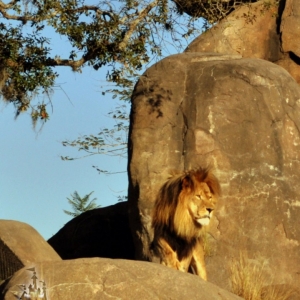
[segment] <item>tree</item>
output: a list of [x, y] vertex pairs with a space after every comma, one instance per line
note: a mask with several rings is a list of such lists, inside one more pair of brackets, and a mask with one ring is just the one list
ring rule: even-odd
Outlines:
[[[104, 66], [108, 67], [107, 79], [122, 88], [110, 90], [124, 98], [128, 98], [134, 79], [145, 64], [149, 63], [151, 59], [161, 55], [163, 47], [172, 41], [173, 45], [180, 48], [183, 41], [199, 31], [194, 20], [201, 18], [206, 19], [201, 24], [203, 29], [207, 27], [207, 22], [212, 23], [217, 22], [240, 5], [258, 1], [256, 0], [135, 0], [101, 0], [97, 2], [93, 0], [28, 0], [24, 1], [16, 0], [0, 1], [0, 96], [9, 103], [13, 103], [16, 109], [16, 116], [31, 108], [31, 116], [34, 123], [38, 120], [45, 121], [49, 118], [47, 104], [51, 103], [50, 95], [58, 76], [54, 69], [59, 66], [69, 67], [75, 72], [80, 72], [83, 67], [88, 65], [97, 70]], [[51, 34], [55, 34], [66, 39], [69, 43], [69, 53], [66, 57], [62, 57], [58, 50], [52, 52]], [[34, 102], [38, 95], [46, 95], [41, 102]]]
[[[31, 116], [34, 126], [37, 121], [45, 122], [49, 117], [48, 109], [51, 104], [51, 93], [56, 83], [58, 74], [54, 69], [59, 66], [68, 67], [75, 72], [80, 72], [84, 66], [90, 66], [97, 70], [104, 66], [108, 67], [107, 80], [116, 85], [109, 91], [122, 100], [129, 100], [136, 77], [145, 65], [162, 56], [162, 51], [171, 45], [181, 51], [194, 35], [207, 27], [207, 23], [204, 19], [200, 24], [195, 21], [201, 17], [212, 23], [216, 22], [223, 18], [240, 4], [255, 2], [256, 0], [146, 0], [100, 0], [100, 2], [80, 0], [30, 0], [22, 2], [18, 0], [9, 0], [4, 2], [0, 0], [0, 14], [2, 18], [0, 24], [0, 97], [7, 102], [14, 104], [16, 117], [21, 113], [31, 109]], [[73, 141], [65, 141], [63, 145], [76, 147], [80, 150], [86, 151], [88, 155], [108, 153], [118, 153], [118, 149], [124, 150], [125, 145], [122, 141], [117, 143], [112, 139], [107, 143], [109, 137], [115, 137], [116, 132], [120, 132], [119, 128], [129, 129], [124, 119], [112, 129], [104, 129], [97, 135], [84, 136]], [[69, 54], [63, 58], [59, 50], [52, 51], [51, 34], [60, 35], [69, 42]]]
[[[6, 101], [14, 104], [17, 116], [31, 108], [31, 116], [34, 123], [38, 120], [45, 121], [49, 118], [47, 104], [52, 102], [50, 96], [58, 75], [54, 69], [59, 66], [69, 67], [75, 72], [80, 72], [83, 67], [88, 65], [97, 70], [105, 65], [109, 68], [107, 79], [123, 89], [113, 89], [112, 91], [126, 98], [128, 94], [125, 87], [132, 87], [132, 80], [142, 68], [144, 64], [149, 63], [151, 57], [161, 54], [162, 44], [165, 39], [164, 33], [167, 32], [176, 44], [180, 47], [182, 39], [191, 35], [195, 31], [194, 18], [188, 17], [183, 25], [178, 18], [176, 6], [166, 0], [146, 0], [142, 1], [128, 0], [101, 1], [97, 3], [80, 0], [29, 0], [22, 3], [18, 0], [13, 0], [6, 2], [0, 0], [0, 14], [2, 18], [0, 25], [0, 87], [1, 97]], [[60, 53], [54, 53], [51, 48], [51, 41], [49, 32], [65, 37], [69, 44], [69, 56], [61, 57]], [[36, 102], [41, 94], [45, 96], [41, 102]]]
[[[159, 37], [159, 26], [153, 27], [149, 23], [149, 28], [152, 40], [145, 42], [143, 50], [147, 56], [147, 61], [157, 55], [163, 55], [162, 41], [166, 39], [180, 47], [180, 40], [186, 39], [186, 41], [194, 37], [194, 33], [210, 27], [209, 23], [214, 23], [225, 17], [239, 5], [255, 2], [257, 0], [234, 0], [230, 1], [224, 0], [205, 1], [197, 0], [174, 0], [174, 2], [164, 2], [165, 6], [160, 16], [165, 23], [160, 23], [161, 26], [169, 36]], [[96, 134], [83, 135], [74, 140], [66, 140], [62, 142], [63, 146], [75, 147], [85, 154], [76, 158], [67, 156], [61, 157], [64, 160], [72, 160], [98, 154], [115, 155], [126, 157], [127, 153], [127, 137], [129, 125], [129, 117], [124, 105], [110, 113], [117, 122], [113, 128], [104, 128]], [[111, 79], [117, 83], [117, 88], [108, 90], [116, 96], [119, 96], [121, 100], [125, 100], [130, 101], [130, 98], [137, 74], [135, 70], [130, 69], [132, 72], [122, 73], [117, 82], [114, 78]], [[180, 21], [186, 20], [182, 24], [179, 20], [179, 15], [186, 13], [191, 16], [184, 19]], [[100, 173], [110, 173], [105, 170], [94, 166]], [[201, 17], [209, 20], [208, 24], [204, 19], [197, 23], [196, 19]], [[150, 16], [147, 20], [155, 23], [157, 19]], [[155, 52], [153, 46], [155, 46], [156, 51]], [[160, 2], [157, 2], [158, 7]]]
[[90, 200], [90, 197], [93, 192], [90, 193], [86, 195], [82, 198], [79, 195], [77, 191], [76, 191], [72, 194], [71, 195], [72, 199], [68, 198], [67, 199], [70, 205], [72, 206], [73, 212], [72, 212], [65, 210], [64, 211], [65, 213], [74, 217], [76, 217], [82, 213], [87, 211], [90, 210], [95, 209], [100, 207], [100, 205], [98, 205], [94, 202], [98, 199], [96, 198]]

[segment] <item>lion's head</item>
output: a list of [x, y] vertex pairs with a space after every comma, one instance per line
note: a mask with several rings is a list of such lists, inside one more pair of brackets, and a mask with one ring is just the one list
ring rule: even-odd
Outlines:
[[163, 232], [167, 230], [181, 238], [187, 240], [191, 240], [200, 236], [202, 227], [208, 225], [209, 223], [219, 195], [220, 195], [220, 186], [218, 181], [209, 169], [200, 168], [195, 170], [191, 170], [171, 177], [162, 187], [159, 192], [155, 205], [153, 213], [153, 219], [152, 223], [155, 233], [159, 235]]

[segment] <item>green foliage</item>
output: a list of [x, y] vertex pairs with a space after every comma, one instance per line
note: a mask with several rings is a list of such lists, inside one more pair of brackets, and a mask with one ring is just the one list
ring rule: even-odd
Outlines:
[[118, 198], [118, 202], [128, 201], [126, 200], [128, 200], [128, 196], [122, 195], [118, 195], [117, 198]]
[[100, 207], [100, 205], [98, 205], [94, 202], [98, 199], [95, 198], [91, 200], [90, 201], [90, 197], [93, 192], [90, 193], [86, 195], [82, 198], [79, 195], [77, 191], [76, 191], [72, 194], [71, 195], [72, 199], [68, 198], [67, 199], [69, 204], [72, 206], [73, 212], [65, 210], [63, 211], [67, 214], [73, 216], [71, 217], [76, 217], [82, 213], [87, 211], [90, 210], [95, 209]]
[[[107, 80], [114, 86], [106, 91], [112, 93], [113, 98], [118, 97], [122, 100], [129, 101], [135, 83], [141, 71], [149, 64], [160, 58], [170, 46], [181, 51], [195, 35], [208, 28], [209, 23], [220, 19], [233, 9], [231, 2], [218, 0], [211, 1], [183, 0], [170, 1], [166, 0], [101, 0], [97, 2], [93, 0], [31, 0], [25, 1], [13, 0], [4, 2], [0, 0], [0, 98], [14, 105], [16, 109], [16, 116], [31, 109], [31, 117], [34, 125], [39, 121], [44, 122], [49, 119], [48, 107], [51, 106], [51, 93], [57, 79], [58, 75], [55, 71], [55, 67], [69, 67], [75, 72], [80, 72], [84, 66], [89, 66], [97, 70], [104, 66], [108, 67]], [[128, 124], [128, 116], [120, 114], [117, 107], [114, 118], [118, 121], [112, 129], [104, 128], [97, 134], [84, 135], [73, 141], [63, 141], [64, 146], [76, 147], [88, 156], [97, 154], [126, 155]], [[59, 35], [61, 39], [68, 42], [66, 57], [61, 57], [60, 49], [53, 44], [50, 38], [54, 34]], [[235, 5], [256, 2], [256, 0], [234, 0]], [[208, 22], [196, 23], [198, 16], [206, 17]], [[210, 20], [208, 15], [218, 13], [217, 19]], [[270, 0], [265, 0], [265, 10], [271, 6]], [[249, 13], [245, 18], [252, 20], [253, 16]], [[74, 160], [66, 155], [63, 160]], [[94, 167], [100, 172], [107, 171]], [[191, 8], [190, 16], [184, 13], [188, 13]]]
[[[174, 4], [165, 0], [146, 0], [142, 1], [130, 0], [95, 1], [73, 0], [32, 0], [21, 2], [17, 0], [6, 2], [0, 1], [0, 15], [2, 19], [0, 26], [0, 96], [6, 101], [16, 106], [16, 117], [22, 112], [32, 109], [31, 115], [34, 123], [39, 120], [46, 121], [49, 117], [46, 104], [50, 103], [49, 97], [58, 75], [54, 70], [57, 66], [69, 67], [74, 71], [79, 73], [84, 66], [90, 66], [97, 70], [105, 65], [109, 68], [107, 79], [117, 85], [115, 89], [110, 90], [116, 95], [120, 94], [122, 99], [128, 98], [134, 80], [145, 64], [150, 63], [150, 57], [160, 56], [167, 33], [177, 46], [181, 46], [180, 39], [191, 35], [196, 29], [192, 18], [187, 19], [184, 25], [178, 18]], [[69, 42], [69, 56], [62, 58], [60, 53], [53, 53], [49, 36], [50, 29], [55, 33]], [[48, 102], [42, 101], [35, 103], [36, 97], [44, 94]]]
[[[33, 34], [23, 35], [22, 26], [13, 27], [9, 24], [0, 23], [0, 84], [1, 94], [4, 99], [15, 104], [16, 108], [16, 115], [28, 109], [32, 98], [41, 90], [48, 95], [55, 82], [57, 75], [48, 65], [42, 62], [46, 61], [50, 50], [47, 46], [50, 40], [40, 36], [39, 30], [33, 30]], [[44, 107], [39, 106], [37, 115], [34, 111], [32, 117], [36, 119], [39, 117], [44, 120], [48, 120], [48, 115], [45, 111]]]
[[[22, 1], [18, 0], [0, 1], [0, 97], [6, 101], [15, 105], [17, 115], [31, 108], [31, 115], [34, 125], [38, 120], [45, 122], [49, 117], [47, 110], [50, 100], [50, 96], [58, 75], [54, 70], [59, 66], [69, 67], [75, 72], [80, 72], [84, 66], [90, 66], [97, 70], [105, 65], [108, 69], [107, 80], [115, 84], [115, 88], [109, 90], [116, 96], [128, 100], [135, 80], [145, 65], [160, 57], [165, 49], [171, 45], [181, 51], [185, 46], [181, 44], [208, 27], [208, 22], [213, 23], [224, 17], [231, 11], [240, 5], [257, 1], [255, 0], [214, 1], [178, 0], [171, 1], [165, 0], [102, 0], [98, 2], [91, 0], [36, 0]], [[50, 37], [54, 34], [59, 35], [61, 39], [68, 42], [67, 48], [69, 52], [65, 57], [61, 57], [60, 49], [51, 50], [52, 42]], [[201, 16], [207, 20], [198, 29], [195, 20]], [[269, 8], [273, 2], [264, 0], [265, 9]], [[244, 16], [252, 21], [253, 15]]]

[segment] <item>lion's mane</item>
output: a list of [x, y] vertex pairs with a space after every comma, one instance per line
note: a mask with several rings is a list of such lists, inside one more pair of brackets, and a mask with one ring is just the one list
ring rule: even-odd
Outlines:
[[[209, 169], [199, 168], [197, 169], [184, 172], [171, 177], [161, 188], [157, 197], [154, 208], [153, 213], [152, 226], [157, 234], [162, 233], [166, 230], [175, 234], [184, 239], [190, 240], [195, 237], [199, 236], [199, 227], [195, 227], [194, 223], [188, 214], [186, 207], [186, 201], [188, 198], [189, 194], [193, 193], [197, 185], [202, 182], [206, 183], [210, 187], [211, 193], [218, 197], [220, 194], [220, 186], [217, 179]], [[183, 201], [179, 201], [180, 197]]]
[[[191, 216], [188, 208], [190, 199], [194, 195], [196, 190], [202, 189], [203, 183], [208, 187], [213, 201], [212, 205], [214, 206], [217, 198], [220, 194], [220, 185], [217, 179], [213, 174], [209, 168], [199, 168], [197, 169], [188, 171], [174, 175], [168, 181], [164, 183], [159, 192], [154, 206], [152, 218], [152, 226], [154, 230], [154, 239], [152, 243], [151, 248], [154, 252], [156, 256], [162, 256], [162, 250], [165, 253], [172, 251], [177, 255], [179, 261], [183, 258], [192, 255], [193, 249], [198, 242], [202, 232], [202, 225], [196, 222]], [[164, 250], [162, 245], [167, 245], [168, 250]], [[168, 263], [163, 264], [168, 265]]]

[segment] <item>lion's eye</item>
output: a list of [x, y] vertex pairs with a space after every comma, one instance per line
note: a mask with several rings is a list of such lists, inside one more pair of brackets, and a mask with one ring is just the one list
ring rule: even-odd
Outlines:
[[201, 195], [196, 195], [196, 198], [200, 199], [201, 201], [202, 199]]

